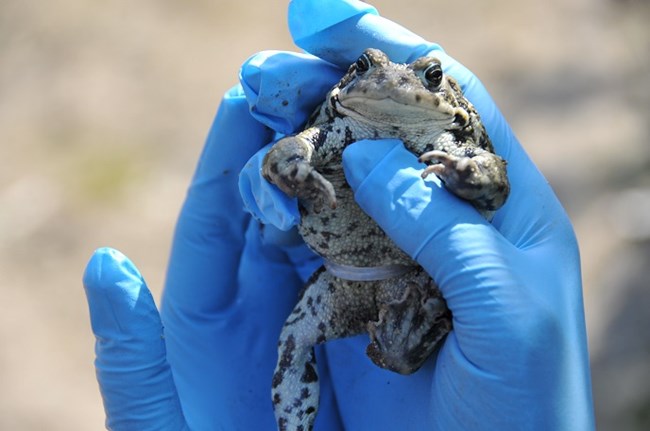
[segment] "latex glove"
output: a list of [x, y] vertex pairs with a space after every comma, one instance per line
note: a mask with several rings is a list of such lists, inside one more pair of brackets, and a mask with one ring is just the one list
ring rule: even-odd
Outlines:
[[[480, 114], [498, 153], [509, 161], [508, 171], [512, 187], [510, 198], [490, 225], [469, 205], [449, 193], [439, 183], [422, 181], [419, 174], [423, 166], [396, 141], [368, 141], [351, 145], [344, 154], [345, 175], [356, 192], [357, 201], [403, 249], [413, 256], [432, 276], [440, 286], [454, 317], [454, 327], [437, 357], [412, 376], [398, 377], [372, 366], [363, 354], [367, 336], [331, 342], [326, 346], [328, 363], [345, 429], [441, 429], [445, 430], [466, 429], [594, 429], [593, 414], [577, 244], [570, 222], [550, 187], [526, 154], [482, 85], [471, 73], [436, 46], [379, 17], [359, 2], [293, 1], [290, 10], [290, 26], [296, 43], [307, 51], [342, 67], [348, 67], [367, 46], [381, 49], [395, 61], [409, 61], [435, 49], [434, 55], [442, 60], [445, 71], [455, 77]], [[275, 215], [279, 208], [290, 208], [292, 203], [272, 186], [253, 180], [258, 168], [242, 173], [247, 177], [242, 192], [254, 215], [268, 222], [283, 221], [286, 229], [295, 218]], [[258, 112], [265, 110], [249, 95]], [[259, 153], [251, 162], [258, 164], [264, 152]], [[267, 89], [256, 87], [260, 95]]]
[[[106, 426], [114, 430], [270, 430], [275, 428], [271, 399], [271, 379], [277, 355], [277, 342], [281, 326], [297, 300], [297, 292], [320, 261], [302, 245], [295, 245], [291, 235], [280, 235], [271, 227], [262, 230], [243, 209], [237, 186], [237, 175], [248, 158], [272, 139], [270, 131], [250, 116], [247, 102], [239, 87], [225, 95], [209, 135], [177, 224], [163, 298], [161, 319], [141, 274], [126, 257], [113, 249], [100, 249], [92, 257], [85, 272], [84, 281], [96, 343], [96, 369], [107, 417]], [[324, 360], [323, 407], [317, 423], [321, 429], [341, 429]]]

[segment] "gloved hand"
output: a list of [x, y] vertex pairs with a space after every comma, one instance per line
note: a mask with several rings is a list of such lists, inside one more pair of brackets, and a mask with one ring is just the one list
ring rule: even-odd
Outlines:
[[[87, 266], [84, 281], [96, 343], [96, 371], [105, 406], [107, 428], [115, 430], [270, 430], [276, 427], [271, 404], [271, 379], [275, 365], [280, 328], [296, 302], [305, 278], [320, 265], [320, 260], [295, 239], [270, 227], [263, 228], [243, 210], [237, 185], [237, 175], [248, 158], [271, 139], [270, 131], [250, 116], [247, 102], [239, 87], [225, 95], [212, 128], [177, 224], [160, 315], [141, 275], [132, 263], [121, 253], [107, 248], [97, 250]], [[337, 430], [341, 427], [326, 369], [323, 369], [323, 411], [317, 422], [322, 429]]]
[[[568, 428], [585, 429], [593, 427], [577, 251], [570, 225], [548, 185], [530, 162], [478, 81], [440, 50], [435, 54], [458, 80], [482, 116], [499, 154], [510, 160], [509, 173], [513, 189], [509, 200], [490, 226], [469, 207], [438, 187], [420, 185], [415, 159], [394, 141], [353, 145], [345, 153], [346, 172], [361, 205], [438, 281], [454, 314], [454, 329], [437, 357], [412, 376], [404, 377], [376, 368], [364, 355], [366, 337], [334, 341], [317, 353], [321, 372], [321, 403], [315, 429], [335, 430]], [[270, 377], [275, 364], [277, 335], [307, 274], [320, 263], [289, 233], [285, 234], [252, 221], [239, 207], [235, 175], [250, 156], [272, 138], [264, 123], [285, 134], [294, 130], [343, 72], [311, 57], [277, 54], [256, 65], [253, 59], [242, 70], [243, 85], [251, 105], [252, 118], [242, 93], [235, 89], [224, 97], [178, 222], [163, 300], [164, 335], [154, 303], [139, 273], [127, 259], [113, 250], [101, 249], [91, 259], [84, 278], [97, 345], [97, 373], [107, 413], [107, 425], [113, 429], [196, 429], [274, 429], [270, 398]], [[290, 27], [298, 46], [342, 68], [351, 63], [365, 47], [374, 46], [386, 52], [394, 61], [408, 61], [438, 47], [379, 17], [365, 4], [353, 1], [293, 1], [290, 6]], [[270, 214], [290, 227], [292, 202], [256, 180], [250, 168], [242, 177], [242, 188], [256, 191], [246, 196], [260, 216]], [[413, 191], [398, 197], [386, 184], [389, 177]], [[276, 105], [271, 98], [288, 81], [291, 85]], [[368, 189], [389, 189], [385, 195], [368, 197]]]
[[[376, 47], [387, 53], [394, 62], [410, 61], [429, 52], [441, 59], [446, 72], [454, 76], [479, 112], [498, 153], [507, 160], [512, 191], [506, 205], [498, 211], [491, 225], [469, 205], [447, 192], [440, 183], [425, 183], [419, 176], [424, 166], [396, 140], [366, 141], [353, 144], [344, 152], [344, 170], [360, 206], [371, 215], [397, 244], [419, 262], [438, 283], [453, 314], [454, 328], [434, 361], [413, 376], [387, 383], [384, 371], [364, 367], [363, 347], [368, 340], [364, 337], [337, 341], [327, 348], [327, 358], [341, 414], [347, 429], [593, 429], [594, 425], [577, 243], [569, 220], [546, 180], [531, 162], [479, 80], [439, 48], [371, 13], [350, 18], [338, 14], [348, 7], [364, 7], [360, 2], [336, 2], [337, 8], [317, 2], [292, 2], [296, 19], [289, 22], [296, 43], [310, 53], [341, 67], [351, 64], [365, 47]], [[244, 170], [245, 182], [242, 192], [250, 209], [258, 218], [286, 229], [296, 220], [291, 200], [268, 183], [254, 180], [264, 149], [250, 161], [255, 170]], [[265, 89], [259, 86], [260, 100], [264, 100]], [[316, 17], [315, 23], [296, 17]]]

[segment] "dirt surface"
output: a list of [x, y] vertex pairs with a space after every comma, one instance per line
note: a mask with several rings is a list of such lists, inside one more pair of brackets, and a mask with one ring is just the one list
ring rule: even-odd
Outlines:
[[[93, 369], [93, 339], [80, 278], [92, 249], [107, 244], [126, 252], [140, 266], [157, 298], [160, 294], [175, 219], [220, 97], [236, 80], [239, 65], [254, 52], [265, 49], [294, 49], [286, 27], [285, 2], [115, 0], [111, 2], [5, 0], [0, 3], [0, 354], [0, 430], [102, 430], [104, 417]], [[598, 429], [638, 430], [650, 428], [650, 312], [650, 124], [650, 66], [649, 5], [646, 1], [576, 0], [537, 2], [459, 0], [454, 2], [382, 0], [374, 2], [382, 14], [439, 43], [482, 79], [525, 147], [552, 184], [570, 214], [580, 239]]]

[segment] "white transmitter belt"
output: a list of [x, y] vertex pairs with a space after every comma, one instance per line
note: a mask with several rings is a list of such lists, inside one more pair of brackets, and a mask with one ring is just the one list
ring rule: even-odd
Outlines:
[[388, 279], [402, 275], [416, 268], [416, 266], [394, 264], [372, 267], [360, 267], [338, 264], [325, 260], [324, 265], [327, 271], [339, 278], [351, 281], [378, 281]]

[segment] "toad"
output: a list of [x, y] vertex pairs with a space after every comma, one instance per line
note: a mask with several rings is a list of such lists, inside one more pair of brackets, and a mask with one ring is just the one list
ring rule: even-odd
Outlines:
[[367, 49], [329, 92], [301, 132], [278, 140], [263, 159], [262, 175], [288, 195], [298, 199], [301, 219], [298, 229], [306, 244], [324, 259], [324, 265], [312, 275], [281, 331], [277, 364], [272, 381], [272, 399], [279, 430], [311, 430], [318, 407], [319, 385], [313, 346], [334, 339], [368, 333], [370, 338], [366, 354], [378, 366], [403, 374], [414, 373], [440, 345], [452, 327], [451, 314], [435, 282], [413, 259], [396, 246], [378, 225], [357, 204], [342, 169], [342, 153], [347, 146], [358, 140], [396, 138], [423, 163], [422, 178], [435, 174], [450, 192], [468, 201], [488, 219], [506, 200], [509, 190], [505, 161], [497, 155], [476, 110], [464, 96], [457, 82], [443, 71], [440, 60], [430, 56], [421, 57], [409, 64], [394, 63], [379, 49]]

